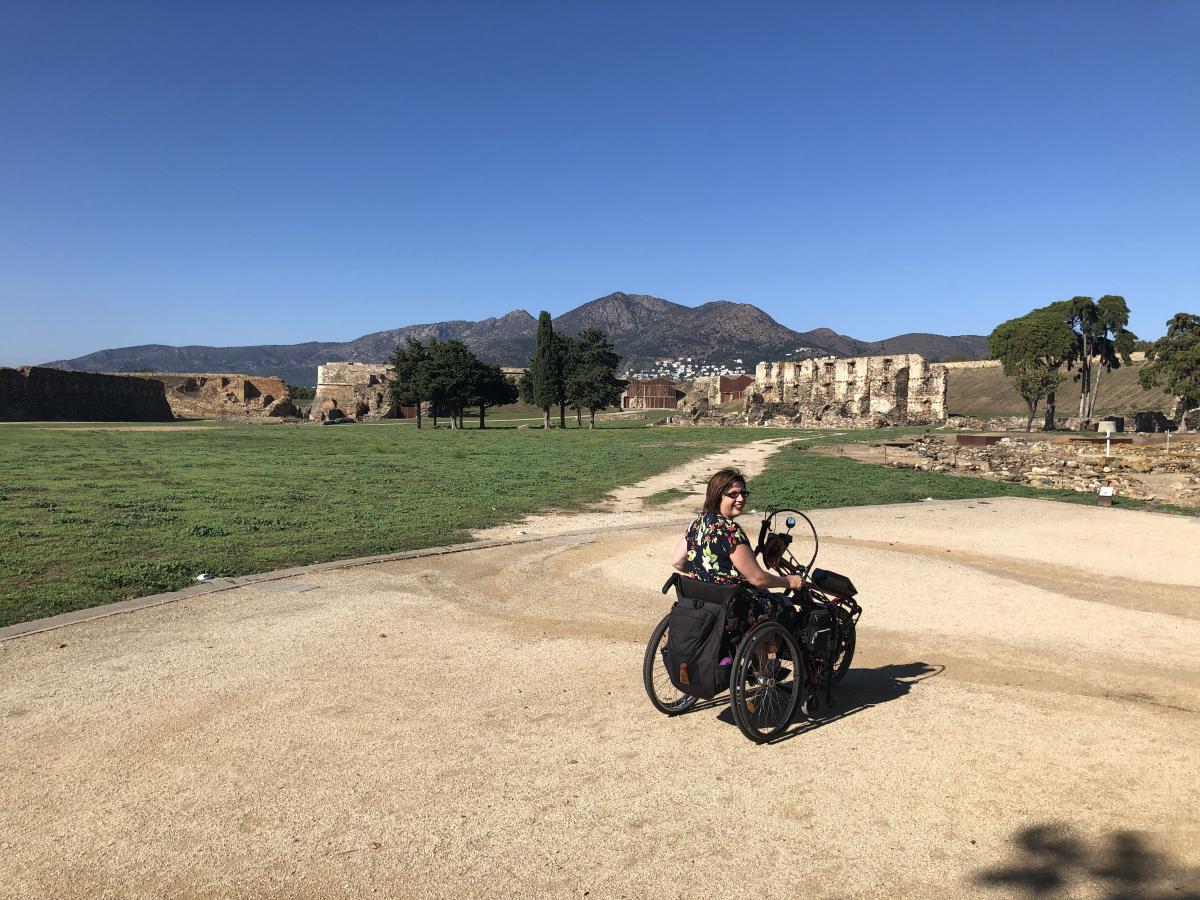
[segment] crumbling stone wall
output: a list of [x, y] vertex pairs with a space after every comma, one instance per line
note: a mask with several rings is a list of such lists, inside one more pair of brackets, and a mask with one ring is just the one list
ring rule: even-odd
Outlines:
[[857, 427], [883, 425], [937, 423], [946, 419], [947, 371], [946, 366], [931, 364], [916, 354], [758, 363], [754, 383], [747, 405], [748, 424], [779, 424], [800, 427]]
[[187, 418], [297, 417], [300, 412], [291, 400], [289, 385], [278, 377], [237, 374], [203, 373], [150, 373], [143, 376], [163, 383], [167, 401], [176, 417]]
[[67, 371], [44, 367], [23, 367], [18, 369], [0, 368], [0, 420], [11, 421], [65, 420], [70, 421], [171, 421], [173, 416], [161, 382], [147, 378]]
[[400, 416], [400, 410], [392, 401], [388, 383], [393, 370], [386, 364], [347, 362], [334, 362], [319, 366], [315, 396], [309, 418], [316, 421], [346, 418], [358, 420], [366, 418], [395, 418]]
[[1176, 440], [1169, 448], [1163, 443], [1106, 445], [1102, 442], [1005, 437], [993, 444], [981, 446], [961, 446], [942, 435], [917, 436], [907, 448], [889, 447], [884, 463], [896, 467], [968, 475], [1047, 488], [1062, 488], [1094, 494], [1102, 487], [1112, 487], [1117, 496], [1148, 501], [1158, 500], [1188, 506], [1200, 506], [1200, 443], [1186, 438]]

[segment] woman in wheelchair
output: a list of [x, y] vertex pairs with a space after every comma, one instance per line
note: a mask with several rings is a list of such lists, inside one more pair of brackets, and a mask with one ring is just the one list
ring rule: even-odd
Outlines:
[[716, 472], [709, 480], [703, 509], [677, 544], [671, 562], [672, 566], [683, 575], [711, 584], [743, 584], [749, 589], [743, 593], [752, 602], [756, 616], [778, 611], [770, 607], [778, 602], [764, 591], [772, 588], [798, 591], [805, 585], [802, 575], [779, 576], [764, 570], [759, 564], [744, 530], [734, 520], [743, 513], [748, 496], [745, 479], [739, 469], [727, 468]]
[[[643, 662], [643, 683], [654, 707], [668, 716], [679, 715], [728, 688], [734, 720], [747, 738], [759, 743], [772, 740], [787, 729], [798, 706], [811, 717], [822, 703], [832, 704], [832, 690], [849, 668], [855, 649], [855, 626], [861, 611], [854, 586], [847, 577], [814, 567], [818, 543], [816, 528], [804, 513], [791, 508], [770, 510], [763, 518], [756, 548], [735, 520], [743, 513], [748, 500], [745, 478], [737, 469], [721, 469], [708, 482], [704, 508], [675, 547], [671, 561], [676, 572], [661, 589], [664, 594], [674, 585], [677, 599], [652, 633]], [[792, 555], [793, 533], [798, 520], [803, 520], [812, 531], [812, 557], [803, 563]], [[787, 593], [769, 593], [769, 589], [784, 589]]]

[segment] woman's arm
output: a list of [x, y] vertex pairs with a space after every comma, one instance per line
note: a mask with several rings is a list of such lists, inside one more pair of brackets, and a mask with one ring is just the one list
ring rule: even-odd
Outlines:
[[803, 576], [798, 575], [778, 576], [761, 568], [750, 547], [746, 544], [739, 544], [729, 557], [740, 575], [752, 586], [760, 589], [779, 588], [795, 590], [800, 590], [804, 584]]
[[684, 563], [686, 562], [687, 546], [686, 536], [681, 537], [673, 553], [671, 561], [671, 566], [678, 571], [683, 572]]

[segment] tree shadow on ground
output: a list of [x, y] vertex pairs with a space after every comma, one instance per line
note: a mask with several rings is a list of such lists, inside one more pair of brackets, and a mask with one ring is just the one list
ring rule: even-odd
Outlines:
[[[805, 719], [768, 743], [777, 743], [800, 736], [868, 709], [907, 695], [915, 684], [940, 674], [946, 667], [923, 662], [899, 663], [871, 668], [851, 668], [841, 683], [834, 688], [834, 704], [830, 707], [822, 706], [813, 717]], [[728, 697], [723, 697], [724, 709], [717, 719], [735, 726], [732, 709], [728, 705]], [[712, 708], [717, 703], [711, 703], [705, 708]]]
[[1026, 828], [1014, 835], [1013, 858], [1006, 864], [981, 871], [972, 879], [979, 887], [1035, 898], [1052, 898], [1083, 895], [1109, 898], [1113, 900], [1156, 900], [1169, 897], [1178, 900], [1200, 900], [1200, 870], [1182, 865], [1154, 846], [1150, 834], [1133, 831], [1113, 831], [1090, 840], [1067, 824], [1051, 822]]

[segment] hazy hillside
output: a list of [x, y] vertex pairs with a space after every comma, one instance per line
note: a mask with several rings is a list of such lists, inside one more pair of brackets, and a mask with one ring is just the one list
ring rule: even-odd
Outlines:
[[[971, 359], [986, 355], [986, 338], [979, 336], [948, 337], [934, 334], [913, 333], [869, 343], [823, 328], [801, 333], [786, 327], [753, 305], [716, 300], [693, 308], [651, 296], [614, 293], [582, 305], [555, 319], [555, 328], [574, 335], [589, 327], [599, 327], [612, 338], [627, 367], [642, 367], [659, 358], [684, 357], [719, 365], [741, 360], [749, 368], [759, 361], [825, 355], [853, 356], [881, 353], [918, 353], [936, 361], [955, 356]], [[464, 340], [484, 360], [510, 366], [527, 365], [536, 336], [536, 319], [525, 310], [515, 310], [503, 316], [475, 322], [461, 320], [411, 325], [365, 335], [352, 341], [228, 347], [146, 345], [105, 350], [45, 365], [71, 370], [108, 371], [232, 372], [277, 375], [294, 384], [314, 385], [317, 365], [331, 361], [381, 362], [389, 358], [397, 343], [411, 336], [424, 342], [432, 338]]]

